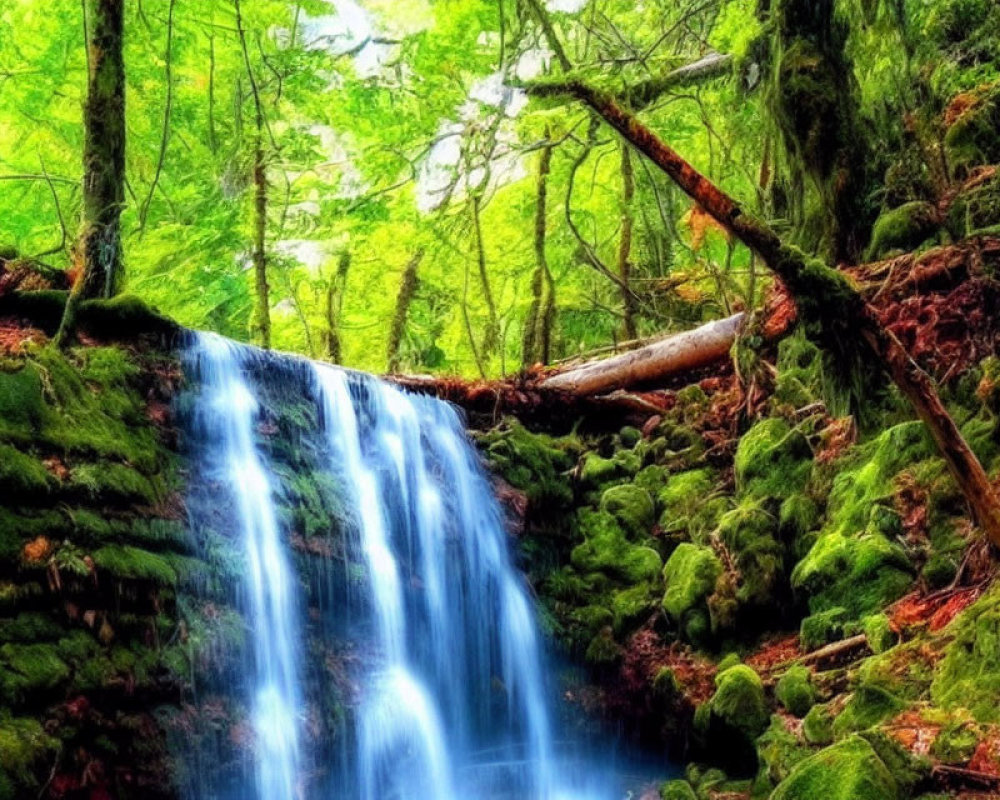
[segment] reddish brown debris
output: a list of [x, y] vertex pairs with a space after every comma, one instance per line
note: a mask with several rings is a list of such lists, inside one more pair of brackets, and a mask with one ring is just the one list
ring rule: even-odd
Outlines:
[[772, 639], [766, 642], [755, 652], [745, 659], [745, 663], [753, 668], [759, 673], [767, 673], [778, 667], [788, 664], [801, 656], [800, 642], [797, 633]]

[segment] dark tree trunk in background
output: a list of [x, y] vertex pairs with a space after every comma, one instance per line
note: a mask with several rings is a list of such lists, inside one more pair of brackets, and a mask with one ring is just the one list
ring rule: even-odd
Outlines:
[[424, 255], [424, 249], [419, 249], [405, 266], [390, 328], [387, 350], [387, 372], [392, 373], [398, 373], [400, 365], [399, 351], [407, 320], [408, 312], [419, 283], [418, 274], [418, 267]]
[[838, 357], [856, 347], [870, 370], [885, 369], [925, 424], [979, 524], [992, 544], [1000, 549], [1000, 501], [986, 473], [943, 404], [930, 377], [914, 362], [898, 339], [881, 325], [871, 307], [844, 275], [784, 244], [770, 227], [750, 215], [633, 115], [621, 107], [611, 96], [576, 81], [565, 84], [539, 84], [530, 88], [537, 95], [568, 94], [586, 103], [630, 143], [667, 174], [687, 194], [761, 258], [783, 282], [795, 300], [801, 317], [824, 350]]
[[636, 295], [631, 289], [631, 257], [634, 221], [633, 222], [634, 175], [628, 143], [623, 142], [621, 148], [622, 206], [621, 233], [619, 241], [618, 264], [623, 306], [623, 327], [626, 341], [638, 338], [635, 320], [636, 310]]
[[547, 185], [553, 149], [549, 143], [542, 148], [539, 160], [536, 200], [534, 234], [534, 246], [536, 266], [532, 276], [531, 287], [532, 298], [524, 324], [522, 340], [522, 367], [526, 369], [540, 361], [544, 363], [548, 356], [548, 335], [543, 295], [551, 293], [549, 285], [551, 281], [546, 254]]
[[74, 255], [79, 273], [65, 310], [56, 341], [61, 346], [72, 332], [78, 303], [83, 299], [113, 296], [119, 292], [123, 281], [120, 219], [125, 200], [124, 183], [126, 133], [125, 122], [125, 71], [123, 55], [124, 0], [87, 0], [83, 11], [87, 15], [88, 47], [88, 91], [84, 111], [85, 130], [82, 223]]

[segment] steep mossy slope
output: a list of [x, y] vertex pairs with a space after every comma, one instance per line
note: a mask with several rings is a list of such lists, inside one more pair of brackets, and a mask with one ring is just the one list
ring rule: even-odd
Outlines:
[[154, 797], [170, 795], [169, 764], [155, 708], [179, 701], [179, 676], [186, 672], [184, 632], [177, 624], [176, 597], [180, 578], [200, 572], [182, 514], [178, 463], [172, 452], [167, 410], [178, 367], [169, 357], [118, 346], [77, 347], [64, 353], [30, 342], [0, 354], [0, 694], [0, 798], [40, 797], [43, 788], [67, 797], [84, 790], [121, 797]]

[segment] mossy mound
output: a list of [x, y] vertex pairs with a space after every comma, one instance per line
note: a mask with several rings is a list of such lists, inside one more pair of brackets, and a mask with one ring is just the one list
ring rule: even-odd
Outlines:
[[658, 553], [650, 547], [631, 543], [617, 519], [607, 511], [595, 511], [584, 507], [578, 513], [579, 527], [585, 539], [584, 543], [573, 549], [571, 556], [571, 564], [582, 573], [602, 572], [629, 585], [657, 580], [662, 566], [662, 561]]
[[601, 496], [600, 505], [601, 510], [609, 512], [632, 537], [639, 537], [649, 533], [654, 521], [655, 509], [653, 500], [648, 491], [632, 483], [608, 488]]
[[734, 460], [737, 487], [745, 496], [761, 498], [768, 497], [783, 498], [802, 490], [811, 472], [812, 452], [804, 435], [781, 418], [767, 418], [756, 424], [741, 437]]
[[676, 548], [663, 568], [663, 578], [665, 589], [662, 603], [665, 611], [690, 641], [703, 643], [709, 635], [711, 626], [709, 612], [706, 600], [715, 588], [716, 582], [723, 570], [721, 563], [711, 548], [683, 542]]
[[507, 419], [502, 425], [479, 437], [479, 442], [492, 468], [512, 486], [525, 493], [533, 510], [539, 513], [555, 513], [573, 501], [573, 490], [568, 474], [576, 461], [580, 445], [572, 436], [559, 438], [528, 432], [517, 420]]
[[915, 249], [935, 235], [941, 226], [940, 216], [934, 204], [924, 201], [912, 201], [890, 210], [884, 211], [875, 222], [870, 245], [866, 256], [868, 260], [875, 260], [895, 252], [909, 251]]
[[803, 760], [777, 788], [770, 800], [899, 800], [900, 796], [898, 784], [892, 774], [869, 743], [859, 736], [852, 736]]
[[852, 694], [844, 708], [834, 721], [833, 726], [834, 735], [838, 737], [854, 732], [866, 730], [891, 717], [903, 710], [905, 703], [881, 687], [873, 685], [860, 685]]
[[717, 674], [715, 679], [716, 689], [710, 700], [698, 709], [694, 725], [700, 730], [704, 740], [706, 752], [736, 774], [750, 775], [755, 770], [757, 756], [754, 742], [768, 726], [770, 715], [765, 698], [762, 681], [753, 669], [744, 665], [735, 665]]
[[784, 708], [797, 717], [804, 717], [810, 710], [816, 702], [816, 692], [811, 682], [811, 674], [808, 668], [797, 665], [790, 668], [779, 680], [775, 687], [775, 696]]
[[956, 195], [949, 208], [947, 216], [947, 227], [954, 238], [963, 238], [984, 231], [996, 232], [996, 228], [1000, 223], [1000, 170], [983, 180], [970, 180]]
[[953, 173], [964, 176], [973, 165], [1000, 163], [1000, 82], [968, 93], [965, 98], [965, 108], [947, 130], [944, 141], [946, 153]]

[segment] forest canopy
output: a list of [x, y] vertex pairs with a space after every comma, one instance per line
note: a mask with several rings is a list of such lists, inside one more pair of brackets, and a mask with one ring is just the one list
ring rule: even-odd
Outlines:
[[[566, 97], [535, 97], [534, 87], [569, 78], [616, 98], [706, 176], [801, 250], [830, 264], [852, 264], [970, 232], [976, 225], [968, 214], [941, 229], [938, 209], [977, 165], [998, 161], [996, 130], [1000, 97], [995, 47], [1000, 23], [994, 0], [652, 0], [395, 0], [146, 2], [124, 3], [125, 169], [120, 232], [125, 288], [185, 324], [366, 369], [496, 376], [629, 340], [686, 328], [759, 305], [767, 276], [759, 260], [586, 106]], [[79, 236], [89, 49], [99, 2], [5, 0], [0, 18], [0, 246], [60, 269], [79, 269]]]

